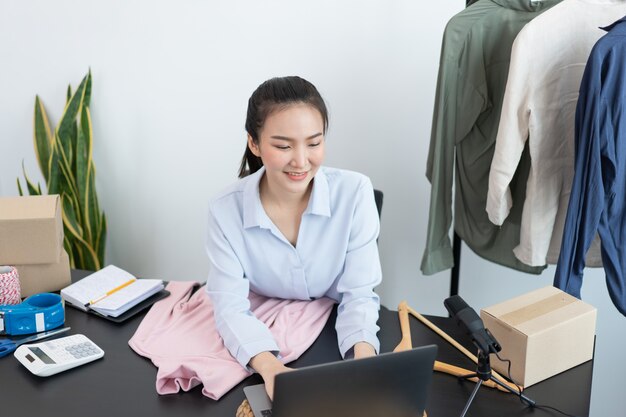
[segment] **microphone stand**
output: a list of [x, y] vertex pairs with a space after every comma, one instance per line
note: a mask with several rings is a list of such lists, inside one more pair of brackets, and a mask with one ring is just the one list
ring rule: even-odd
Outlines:
[[477, 371], [474, 373], [459, 377], [459, 379], [468, 379], [476, 377], [478, 380], [472, 393], [462, 412], [461, 417], [465, 417], [466, 414], [472, 402], [483, 382], [490, 380], [514, 394], [518, 396], [531, 407], [535, 407], [535, 401], [524, 395], [521, 391], [515, 390], [503, 383], [492, 375], [489, 356], [489, 353], [485, 353], [482, 349], [478, 349], [478, 356]]
[[456, 320], [458, 325], [471, 337], [472, 341], [478, 350], [477, 363], [477, 372], [459, 378], [461, 379], [477, 378], [478, 381], [460, 417], [465, 417], [468, 410], [480, 387], [486, 381], [491, 381], [508, 391], [520, 397], [521, 400], [531, 407], [535, 407], [535, 402], [523, 394], [520, 390], [516, 390], [508, 386], [493, 376], [491, 369], [489, 357], [490, 354], [499, 352], [502, 348], [495, 338], [484, 325], [477, 313], [459, 296], [456, 295], [444, 300], [444, 305], [451, 315]]

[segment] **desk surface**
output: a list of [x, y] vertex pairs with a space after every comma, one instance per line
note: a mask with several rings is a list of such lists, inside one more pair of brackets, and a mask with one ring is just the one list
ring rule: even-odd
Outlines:
[[[243, 386], [263, 382], [258, 375], [251, 376], [218, 401], [203, 397], [200, 387], [176, 395], [159, 396], [155, 390], [156, 369], [151, 362], [134, 353], [127, 344], [142, 320], [143, 315], [137, 316], [122, 324], [113, 323], [68, 307], [66, 311], [66, 324], [72, 327], [71, 334], [84, 333], [105, 351], [104, 359], [46, 378], [41, 378], [31, 374], [11, 356], [0, 358], [0, 409], [3, 415], [14, 417], [31, 417], [47, 412], [56, 415], [101, 417], [120, 416], [166, 416], [170, 417], [198, 415], [234, 417], [237, 408], [244, 398]], [[529, 388], [525, 393], [538, 403], [552, 406], [581, 417], [589, 415], [593, 362], [590, 361]], [[473, 388], [473, 383], [461, 382], [449, 375], [435, 373], [428, 405], [429, 415], [449, 417], [459, 416]], [[553, 412], [526, 409], [517, 397], [481, 386], [467, 416], [524, 416], [543, 417], [554, 416]], [[309, 350], [289, 366], [296, 368], [340, 359], [334, 327], [335, 317], [334, 312], [319, 338]], [[411, 331], [414, 346], [429, 344], [439, 344], [438, 360], [473, 370], [472, 362], [416, 320], [411, 319]], [[382, 307], [379, 320], [381, 348], [382, 352], [391, 351], [400, 340], [400, 328], [396, 312]], [[464, 337], [450, 318], [428, 317], [437, 325], [457, 340], [463, 341]], [[84, 276], [80, 271], [73, 271], [73, 278]]]

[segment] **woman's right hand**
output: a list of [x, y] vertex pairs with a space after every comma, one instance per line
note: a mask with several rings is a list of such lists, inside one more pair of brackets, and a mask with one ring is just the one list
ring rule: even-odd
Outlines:
[[265, 388], [268, 395], [273, 402], [274, 384], [275, 380], [275, 376], [279, 374], [279, 373], [291, 371], [294, 369], [287, 367], [281, 363], [279, 367], [274, 368], [265, 373], [261, 374], [263, 378], [265, 384]]
[[253, 357], [250, 361], [250, 366], [261, 375], [264, 381], [266, 391], [271, 400], [273, 401], [273, 397], [275, 376], [279, 374], [279, 373], [291, 371], [293, 369], [287, 367], [281, 362], [270, 352], [263, 352]]

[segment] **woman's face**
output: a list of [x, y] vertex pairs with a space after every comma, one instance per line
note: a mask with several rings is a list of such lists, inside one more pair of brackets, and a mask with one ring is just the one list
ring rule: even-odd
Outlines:
[[285, 193], [304, 194], [307, 190], [324, 159], [325, 152], [324, 127], [322, 116], [317, 109], [307, 104], [295, 104], [271, 113], [266, 119], [257, 144], [248, 135], [248, 145], [253, 153], [262, 160], [266, 170], [266, 176], [269, 188], [274, 192]]

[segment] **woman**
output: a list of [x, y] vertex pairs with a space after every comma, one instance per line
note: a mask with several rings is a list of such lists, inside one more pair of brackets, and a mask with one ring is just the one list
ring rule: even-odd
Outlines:
[[240, 180], [213, 198], [210, 204], [207, 250], [211, 265], [206, 287], [214, 306], [217, 328], [231, 354], [244, 366], [257, 371], [264, 379], [268, 393], [272, 398], [274, 375], [289, 370], [280, 362], [277, 345], [267, 327], [250, 313], [249, 291], [269, 297], [306, 300], [327, 296], [339, 302], [336, 324], [340, 354], [344, 357], [360, 358], [375, 355], [378, 351], [377, 326], [379, 299], [373, 290], [381, 281], [381, 270], [376, 240], [379, 232], [379, 221], [370, 180], [361, 174], [322, 166], [325, 154], [325, 139], [328, 123], [327, 109], [317, 89], [310, 82], [298, 77], [272, 78], [259, 86], [249, 99], [246, 124], [247, 145], [240, 169]]

